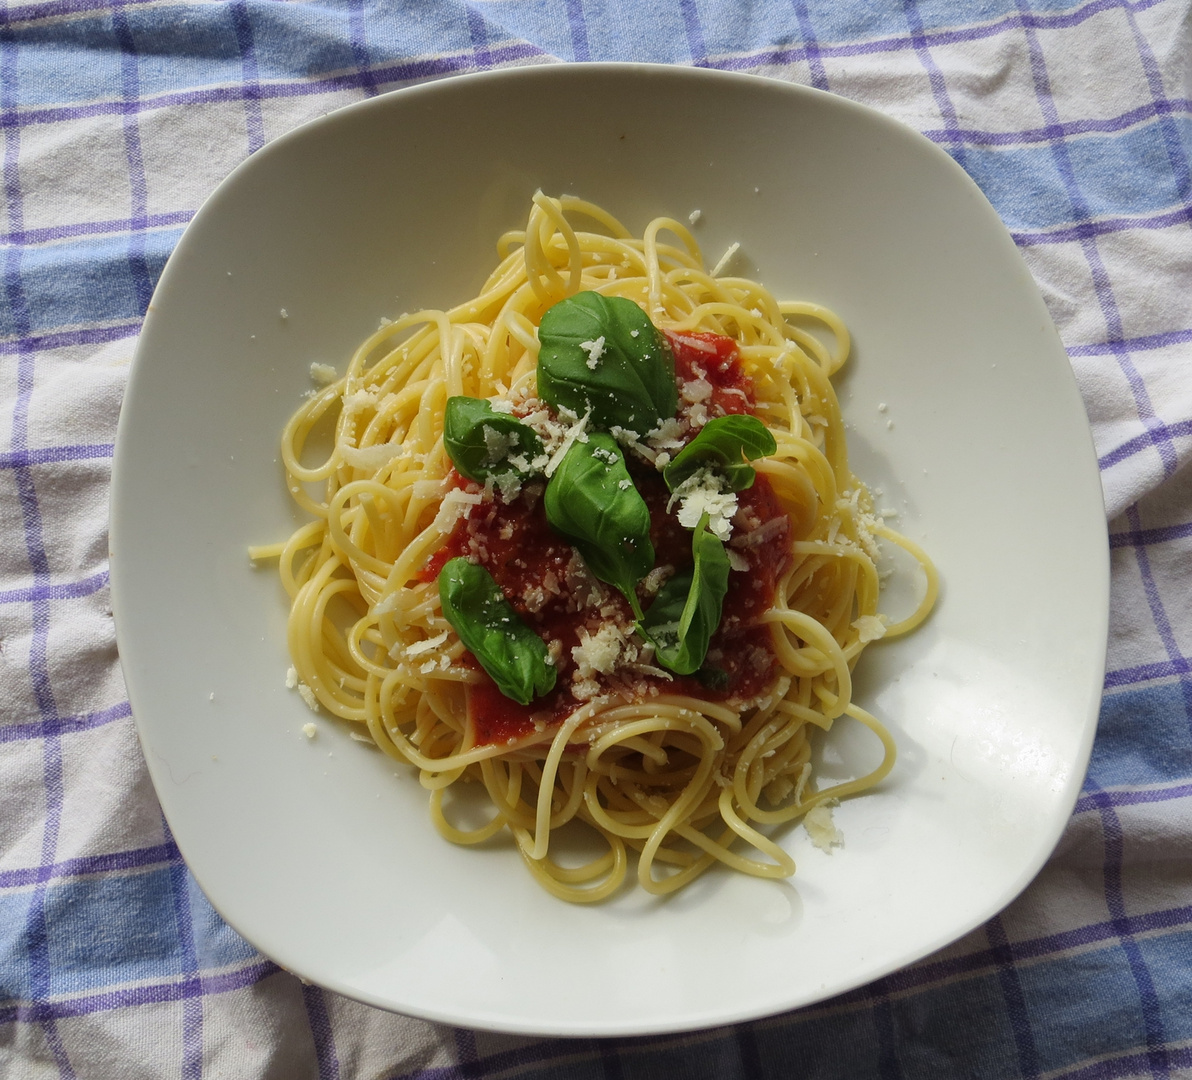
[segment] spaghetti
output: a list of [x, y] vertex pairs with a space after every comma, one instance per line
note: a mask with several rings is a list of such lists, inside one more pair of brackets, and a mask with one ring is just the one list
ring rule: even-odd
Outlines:
[[[835, 314], [816, 304], [778, 301], [752, 280], [708, 274], [691, 233], [675, 219], [656, 218], [637, 239], [604, 210], [586, 201], [537, 194], [525, 229], [500, 237], [498, 265], [476, 297], [447, 311], [419, 311], [382, 326], [357, 349], [344, 375], [310, 396], [285, 427], [282, 448], [290, 493], [311, 518], [282, 545], [253, 549], [253, 558], [276, 556], [291, 603], [287, 643], [307, 702], [366, 729], [381, 751], [417, 769], [437, 828], [451, 842], [474, 845], [508, 829], [528, 869], [551, 893], [571, 901], [599, 901], [620, 889], [635, 851], [637, 880], [652, 894], [673, 893], [717, 862], [760, 877], [789, 877], [795, 863], [770, 833], [832, 800], [873, 788], [892, 768], [896, 749], [885, 727], [851, 700], [852, 668], [869, 641], [905, 634], [925, 618], [936, 598], [936, 573], [920, 548], [884, 525], [866, 488], [849, 470], [842, 420], [830, 379], [848, 357], [849, 334]], [[556, 304], [581, 295], [632, 301], [662, 334], [664, 360], [674, 368], [676, 410], [646, 431], [626, 430], [544, 401], [538, 373], [542, 319]], [[593, 550], [549, 527], [550, 485], [567, 495], [574, 482], [555, 479], [579, 443], [625, 468], [611, 492], [641, 495], [651, 556], [625, 587], [600, 567]], [[490, 599], [531, 631], [548, 666], [524, 703], [513, 699], [462, 641], [441, 577], [451, 565], [485, 568], [498, 590]], [[774, 451], [724, 466], [750, 473], [738, 486], [663, 483], [666, 469], [712, 420], [732, 416], [761, 420]], [[883, 746], [883, 763], [867, 775], [818, 792], [811, 774], [809, 733], [848, 715], [873, 731]], [[897, 623], [879, 614], [878, 538], [904, 548], [925, 571], [927, 587], [915, 611]], [[448, 401], [465, 400], [476, 415], [505, 419], [475, 426], [481, 460], [519, 462], [518, 469], [461, 476], [443, 442]], [[724, 560], [728, 583], [693, 660], [676, 661], [666, 645], [707, 612], [697, 549]], [[492, 816], [477, 829], [452, 824], [452, 795], [465, 782], [482, 785]], [[575, 866], [558, 857], [560, 828], [578, 823], [600, 839], [601, 853]], [[649, 629], [652, 604], [661, 610], [672, 578], [686, 619]], [[335, 428], [331, 453], [317, 466], [302, 463], [315, 426]], [[579, 343], [595, 373], [608, 347], [602, 337]], [[534, 432], [534, 454], [516, 455], [519, 424]], [[460, 463], [468, 446], [463, 438], [447, 440]]]

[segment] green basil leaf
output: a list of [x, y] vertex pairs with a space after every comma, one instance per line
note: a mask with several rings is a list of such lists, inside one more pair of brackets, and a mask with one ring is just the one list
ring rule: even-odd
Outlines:
[[607, 430], [617, 426], [642, 436], [675, 415], [678, 403], [673, 357], [669, 345], [639, 306], [630, 300], [583, 291], [554, 305], [544, 315], [539, 326], [538, 396], [556, 409], [565, 408], [580, 416], [591, 411], [591, 426]]
[[675, 575], [663, 586], [641, 623], [641, 631], [654, 644], [656, 661], [677, 674], [692, 674], [702, 667], [712, 635], [720, 623], [724, 598], [728, 589], [729, 561], [723, 543], [707, 529], [708, 519], [706, 514], [692, 534], [693, 567]]
[[574, 442], [547, 484], [543, 502], [548, 523], [574, 543], [595, 577], [618, 588], [627, 597], [637, 617], [641, 616], [634, 586], [654, 567], [654, 551], [650, 538], [650, 512], [627, 471], [625, 460], [615, 440], [605, 432], [590, 433], [587, 442]]
[[554, 688], [557, 670], [548, 661], [548, 651], [544, 640], [522, 620], [488, 571], [461, 556], [447, 562], [440, 572], [438, 580], [442, 612], [464, 644], [494, 681], [504, 695], [524, 705]]
[[673, 490], [700, 468], [713, 467], [728, 481], [728, 490], [737, 491], [752, 487], [755, 475], [755, 469], [742, 461], [742, 457], [752, 460], [774, 454], [777, 448], [773, 434], [755, 416], [734, 414], [710, 419], [694, 438], [664, 468], [663, 475], [669, 489]]
[[722, 668], [705, 664], [696, 671], [695, 675], [701, 685], [714, 690], [726, 690], [730, 683], [728, 672]]
[[[453, 396], [448, 399], [445, 410], [443, 439], [445, 448], [457, 470], [468, 479], [483, 482], [491, 476], [513, 473], [524, 480], [535, 473], [530, 462], [544, 453], [543, 445], [537, 433], [513, 415], [494, 411], [488, 401], [464, 396]], [[524, 466], [514, 465], [512, 459], [524, 459]]]

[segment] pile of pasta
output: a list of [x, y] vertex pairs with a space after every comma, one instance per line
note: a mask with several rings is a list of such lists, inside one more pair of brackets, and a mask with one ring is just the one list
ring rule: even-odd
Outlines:
[[[671, 894], [717, 863], [757, 877], [784, 878], [795, 871], [782, 829], [825, 803], [872, 788], [893, 768], [896, 747], [884, 726], [852, 700], [852, 669], [870, 641], [905, 634], [924, 619], [936, 598], [936, 575], [925, 553], [882, 523], [868, 491], [849, 469], [844, 429], [830, 378], [848, 358], [849, 333], [834, 313], [816, 304], [780, 301], [752, 280], [706, 271], [699, 247], [684, 223], [656, 218], [638, 238], [602, 208], [579, 198], [535, 195], [525, 228], [500, 237], [497, 266], [476, 296], [448, 310], [422, 310], [385, 323], [358, 348], [342, 374], [306, 399], [283, 431], [282, 450], [290, 494], [310, 518], [286, 543], [252, 550], [255, 559], [276, 556], [291, 606], [287, 644], [307, 703], [362, 729], [383, 752], [418, 771], [437, 830], [456, 844], [478, 844], [507, 829], [526, 866], [548, 891], [571, 902], [600, 901], [621, 889], [636, 855], [636, 880], [652, 894]], [[712, 332], [733, 338], [754, 389], [756, 414], [774, 436], [778, 452], [754, 463], [793, 522], [790, 555], [764, 622], [776, 661], [776, 678], [764, 694], [742, 703], [667, 692], [632, 700], [606, 694], [581, 703], [566, 717], [506, 743], [478, 744], [467, 708], [467, 688], [482, 676], [442, 613], [437, 585], [420, 574], [459, 521], [449, 493], [458, 489], [442, 439], [445, 403], [454, 395], [496, 399], [534, 393], [540, 319], [553, 304], [584, 289], [635, 301], [659, 330]], [[882, 747], [882, 763], [867, 775], [818, 791], [812, 774], [810, 737], [845, 715], [871, 729]], [[926, 584], [916, 610], [896, 622], [879, 613], [878, 540], [902, 547], [923, 568]], [[477, 828], [454, 825], [451, 792], [466, 783], [483, 785], [490, 817]], [[557, 830], [579, 822], [599, 838], [599, 854], [576, 860]], [[310, 464], [312, 431], [335, 426], [326, 460]]]

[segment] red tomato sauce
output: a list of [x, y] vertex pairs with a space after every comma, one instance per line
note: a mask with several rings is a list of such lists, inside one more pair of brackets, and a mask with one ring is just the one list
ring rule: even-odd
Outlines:
[[[432, 582], [448, 559], [467, 555], [487, 568], [521, 618], [551, 645], [557, 673], [556, 687], [525, 707], [505, 697], [469, 654], [465, 654], [482, 677], [469, 687], [468, 706], [478, 745], [505, 742], [557, 724], [582, 704], [571, 692], [576, 667], [571, 650], [581, 642], [581, 629], [594, 634], [610, 617], [623, 627], [634, 621], [629, 604], [615, 588], [595, 582], [570, 544], [551, 529], [544, 514], [541, 483], [531, 483], [508, 505], [499, 499], [473, 507], [418, 576]], [[776, 662], [767, 629], [757, 618], [772, 605], [777, 581], [790, 557], [789, 524], [767, 479], [759, 473], [752, 487], [739, 493], [734, 540], [779, 518], [780, 524], [767, 527], [764, 542], [730, 544], [730, 549], [747, 560], [747, 570], [731, 570], [719, 627], [711, 639], [706, 664], [723, 670], [728, 683], [718, 690], [704, 685], [694, 676], [634, 675], [634, 692], [686, 694], [713, 700], [743, 701], [763, 693], [776, 677]], [[702, 378], [713, 386], [706, 403], [709, 415], [753, 412], [752, 386], [740, 366], [734, 341], [714, 334], [669, 335], [676, 358], [676, 377], [679, 382]], [[691, 535], [666, 508], [669, 495], [660, 473], [630, 457], [629, 466], [637, 486], [649, 508], [656, 566], [672, 565], [677, 571], [692, 565]], [[595, 675], [602, 691], [613, 689], [614, 676]], [[459, 484], [477, 492], [480, 487], [459, 478]], [[642, 595], [643, 608], [651, 599]]]
[[727, 414], [745, 414], [754, 412], [753, 382], [741, 368], [736, 343], [733, 339], [719, 334], [704, 332], [678, 333], [664, 330], [664, 335], [670, 344], [675, 360], [676, 379], [681, 383], [702, 378], [711, 384], [712, 392], [708, 405], [709, 416]]

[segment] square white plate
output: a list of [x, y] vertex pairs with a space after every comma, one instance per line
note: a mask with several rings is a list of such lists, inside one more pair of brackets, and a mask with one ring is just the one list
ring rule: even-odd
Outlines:
[[[1099, 705], [1107, 626], [1108, 556], [1100, 488], [1089, 432], [1068, 362], [1033, 281], [991, 206], [957, 165], [927, 140], [870, 109], [798, 86], [692, 69], [586, 64], [519, 69], [423, 85], [350, 107], [276, 140], [235, 171], [197, 214], [165, 269], [145, 323], [120, 422], [112, 503], [112, 581], [122, 659], [146, 757], [168, 820], [194, 876], [223, 916], [265, 954], [303, 977], [376, 1006], [461, 1025], [552, 1035], [640, 1034], [702, 1027], [776, 1012], [845, 991], [926, 955], [986, 920], [1028, 884], [1056, 843], [1082, 782]], [[339, 366], [382, 317], [470, 297], [494, 264], [497, 235], [523, 224], [535, 188], [594, 199], [638, 231], [651, 216], [702, 211], [696, 232], [710, 264], [735, 240], [743, 246], [735, 271], [757, 277], [781, 298], [808, 298], [836, 308], [853, 331], [856, 351], [840, 384], [855, 470], [903, 514], [897, 524], [933, 554], [945, 584], [935, 616], [908, 640], [871, 647], [858, 668], [858, 699], [887, 722], [901, 748], [897, 769], [879, 790], [837, 809], [846, 844], [830, 856], [812, 848], [801, 828], [782, 834], [800, 865], [794, 879], [780, 884], [714, 871], [669, 901], [632, 893], [590, 909], [566, 905], [538, 888], [510, 846], [458, 849], [434, 833], [418, 781], [325, 717], [313, 742], [300, 735], [312, 714], [286, 686], [285, 597], [271, 568], [253, 569], [246, 546], [286, 537], [296, 522], [277, 461], [279, 434], [318, 360]], [[872, 745], [841, 721], [824, 743], [825, 770], [847, 773], [871, 763]]]

